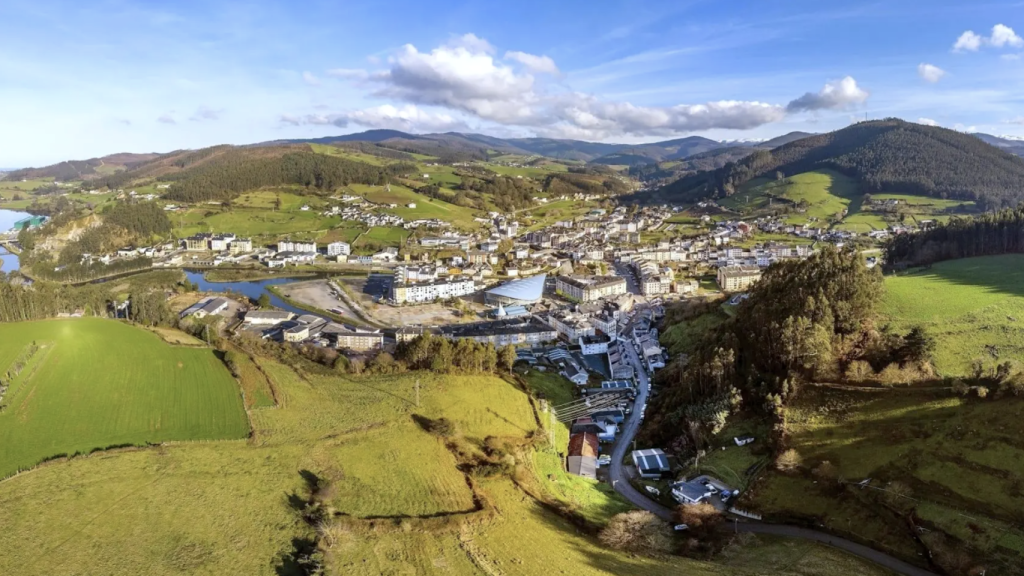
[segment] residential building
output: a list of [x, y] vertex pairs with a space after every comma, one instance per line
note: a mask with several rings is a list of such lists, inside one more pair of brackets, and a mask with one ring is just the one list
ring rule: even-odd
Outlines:
[[377, 329], [359, 327], [336, 323], [332, 323], [323, 331], [327, 334], [335, 339], [336, 347], [340, 349], [347, 349], [359, 351], [376, 349], [382, 347], [384, 342], [384, 335], [382, 331]]
[[481, 343], [491, 343], [497, 346], [527, 344], [538, 344], [544, 342], [549, 342], [557, 339], [558, 333], [550, 326], [532, 316], [526, 316], [492, 321], [443, 326], [440, 330], [441, 335], [451, 340], [457, 340], [463, 338], [468, 338]]
[[234, 254], [253, 252], [253, 244], [251, 239], [245, 238], [236, 238], [229, 244], [229, 251]]
[[608, 297], [612, 297], [627, 293], [627, 284], [624, 278], [616, 276], [575, 277], [560, 276], [556, 280], [556, 292], [571, 299], [581, 302], [588, 302]]
[[205, 251], [209, 250], [209, 242], [213, 234], [205, 233], [200, 233], [184, 239], [185, 249], [189, 251]]
[[724, 291], [739, 291], [746, 290], [752, 284], [761, 278], [761, 269], [756, 266], [748, 266], [725, 266], [718, 269], [717, 280], [719, 287]]
[[581, 350], [584, 355], [607, 354], [611, 342], [611, 338], [604, 335], [587, 335], [579, 338], [578, 340]]
[[475, 282], [469, 278], [459, 277], [423, 282], [412, 283], [398, 280], [396, 272], [396, 278], [391, 287], [391, 301], [396, 304], [430, 302], [463, 296], [473, 293], [476, 289]]
[[586, 317], [569, 313], [557, 312], [550, 315], [547, 320], [550, 325], [561, 335], [571, 342], [578, 341], [580, 338], [594, 335], [596, 331], [595, 327], [590, 323]]
[[329, 243], [326, 248], [328, 256], [332, 256], [347, 255], [351, 254], [351, 246], [347, 243], [341, 241]]

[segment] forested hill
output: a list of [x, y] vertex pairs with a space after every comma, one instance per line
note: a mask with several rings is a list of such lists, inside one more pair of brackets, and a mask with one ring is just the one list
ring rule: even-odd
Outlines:
[[864, 192], [887, 191], [976, 200], [982, 209], [1014, 206], [1024, 199], [1024, 160], [988, 144], [972, 135], [937, 127], [926, 126], [894, 119], [858, 123], [837, 131], [797, 140], [774, 149], [757, 151], [737, 162], [713, 171], [691, 175], [660, 189], [659, 198], [678, 201], [728, 196], [736, 192], [743, 183], [760, 176], [792, 175], [820, 168], [830, 168], [861, 181]]
[[885, 260], [889, 268], [924, 265], [946, 260], [1013, 253], [1024, 253], [1024, 208], [1002, 210], [970, 218], [952, 218], [949, 222], [915, 234], [901, 234], [894, 237], [887, 243]]

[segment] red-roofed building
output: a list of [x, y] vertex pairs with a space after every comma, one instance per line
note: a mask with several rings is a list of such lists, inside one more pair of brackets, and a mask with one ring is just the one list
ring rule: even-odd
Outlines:
[[567, 469], [569, 473], [589, 478], [596, 479], [597, 459], [599, 448], [599, 441], [596, 434], [585, 432], [571, 435], [568, 448], [567, 463]]

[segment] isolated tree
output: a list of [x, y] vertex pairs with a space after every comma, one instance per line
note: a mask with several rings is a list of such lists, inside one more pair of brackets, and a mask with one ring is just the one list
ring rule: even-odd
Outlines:
[[802, 462], [802, 458], [795, 449], [788, 449], [779, 456], [776, 461], [776, 467], [782, 471], [792, 471], [798, 468]]
[[260, 308], [270, 308], [272, 305], [270, 296], [265, 292], [258, 297], [257, 302]]
[[511, 345], [507, 345], [501, 349], [499, 354], [501, 367], [511, 373], [512, 370], [517, 359], [517, 355], [515, 347]]

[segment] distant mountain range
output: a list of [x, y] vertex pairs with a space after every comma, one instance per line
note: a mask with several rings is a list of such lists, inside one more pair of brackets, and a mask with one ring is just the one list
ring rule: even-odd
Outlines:
[[455, 152], [473, 152], [485, 155], [489, 153], [535, 155], [561, 160], [610, 165], [624, 165], [631, 166], [678, 160], [719, 149], [728, 148], [750, 150], [770, 148], [811, 135], [804, 132], [794, 132], [762, 142], [722, 142], [698, 136], [641, 144], [599, 143], [566, 139], [536, 138], [518, 138], [502, 139], [479, 134], [450, 132], [446, 133], [416, 135], [394, 130], [372, 130], [364, 132], [334, 137], [270, 141], [258, 145], [309, 144], [335, 144], [347, 142], [369, 142], [406, 151], [433, 150], [443, 147]]
[[[316, 144], [356, 146], [386, 158], [411, 159], [408, 153], [416, 153], [439, 157], [444, 161], [468, 159], [486, 159], [496, 155], [509, 154], [546, 157], [554, 160], [630, 167], [637, 175], [656, 182], [666, 182], [701, 171], [719, 169], [731, 162], [738, 162], [756, 152], [775, 149], [793, 142], [821, 136], [804, 132], [793, 132], [764, 141], [721, 141], [695, 136], [643, 144], [600, 143], [566, 139], [538, 138], [498, 138], [481, 134], [452, 132], [428, 134], [413, 134], [395, 130], [370, 130], [359, 133], [308, 139], [279, 140], [253, 144], [247, 148], [286, 147], [305, 144]], [[28, 168], [10, 171], [7, 177], [30, 178], [50, 177], [60, 179], [94, 178], [118, 170], [142, 166], [161, 158], [175, 157], [190, 151], [177, 151], [163, 155], [122, 153], [86, 160], [65, 162], [41, 168]], [[1024, 141], [984, 134], [975, 134], [970, 136], [1016, 156], [1024, 156]], [[212, 147], [218, 150], [231, 147]]]
[[651, 201], [681, 201], [728, 196], [738, 191], [747, 182], [755, 178], [792, 175], [819, 169], [836, 170], [859, 181], [864, 192], [894, 192], [923, 194], [937, 197], [975, 200], [982, 209], [1015, 206], [1024, 199], [1024, 159], [1010, 152], [1021, 152], [1023, 143], [987, 135], [975, 135], [893, 119], [858, 123], [830, 133], [810, 136], [767, 150], [757, 150], [746, 157], [713, 170], [686, 175], [652, 193]]

